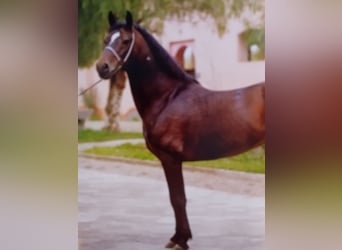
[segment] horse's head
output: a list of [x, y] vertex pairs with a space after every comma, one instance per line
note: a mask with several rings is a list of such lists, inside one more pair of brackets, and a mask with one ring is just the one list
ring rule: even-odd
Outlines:
[[108, 17], [109, 24], [110, 26], [109, 31], [104, 40], [105, 48], [100, 57], [96, 65], [97, 70], [100, 77], [104, 79], [108, 79], [111, 77], [122, 68], [129, 58], [132, 52], [135, 42], [135, 34], [133, 28], [133, 19], [131, 13], [127, 10], [126, 19], [126, 23], [118, 22], [116, 18], [110, 10]]

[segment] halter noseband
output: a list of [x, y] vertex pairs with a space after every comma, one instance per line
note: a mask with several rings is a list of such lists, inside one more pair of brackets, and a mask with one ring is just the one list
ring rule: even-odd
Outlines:
[[110, 46], [109, 45], [104, 48], [108, 50], [115, 56], [115, 57], [119, 63], [119, 65], [115, 71], [117, 72], [127, 61], [132, 52], [135, 42], [135, 34], [133, 30], [132, 35], [132, 40], [130, 46], [124, 59], [122, 59], [120, 55]]

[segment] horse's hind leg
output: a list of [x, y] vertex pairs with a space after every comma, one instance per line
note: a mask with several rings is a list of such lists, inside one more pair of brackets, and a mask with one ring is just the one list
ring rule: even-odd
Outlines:
[[168, 185], [171, 204], [174, 210], [176, 222], [176, 230], [175, 234], [171, 237], [170, 241], [166, 246], [166, 248], [171, 248], [176, 247], [175, 249], [184, 250], [189, 248], [187, 242], [192, 236], [187, 216], [186, 209], [186, 198], [183, 178], [182, 169], [182, 163], [179, 161], [172, 160], [168, 159], [163, 159], [162, 162], [163, 167]]

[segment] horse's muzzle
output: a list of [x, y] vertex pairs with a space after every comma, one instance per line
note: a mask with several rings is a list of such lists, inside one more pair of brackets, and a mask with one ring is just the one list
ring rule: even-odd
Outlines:
[[110, 78], [110, 76], [111, 74], [109, 65], [106, 63], [97, 63], [96, 65], [96, 69], [99, 75], [102, 79], [106, 79]]

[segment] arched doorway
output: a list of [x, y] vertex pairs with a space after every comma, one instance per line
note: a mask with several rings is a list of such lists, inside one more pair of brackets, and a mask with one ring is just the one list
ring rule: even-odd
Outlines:
[[195, 77], [195, 59], [193, 51], [191, 47], [189, 46], [182, 46], [178, 51], [175, 56], [176, 60], [183, 69], [184, 70]]
[[195, 57], [193, 47], [194, 41], [192, 40], [185, 40], [187, 41], [172, 42], [170, 45], [171, 49], [171, 53], [174, 57], [176, 61], [183, 70], [195, 77], [196, 76]]

